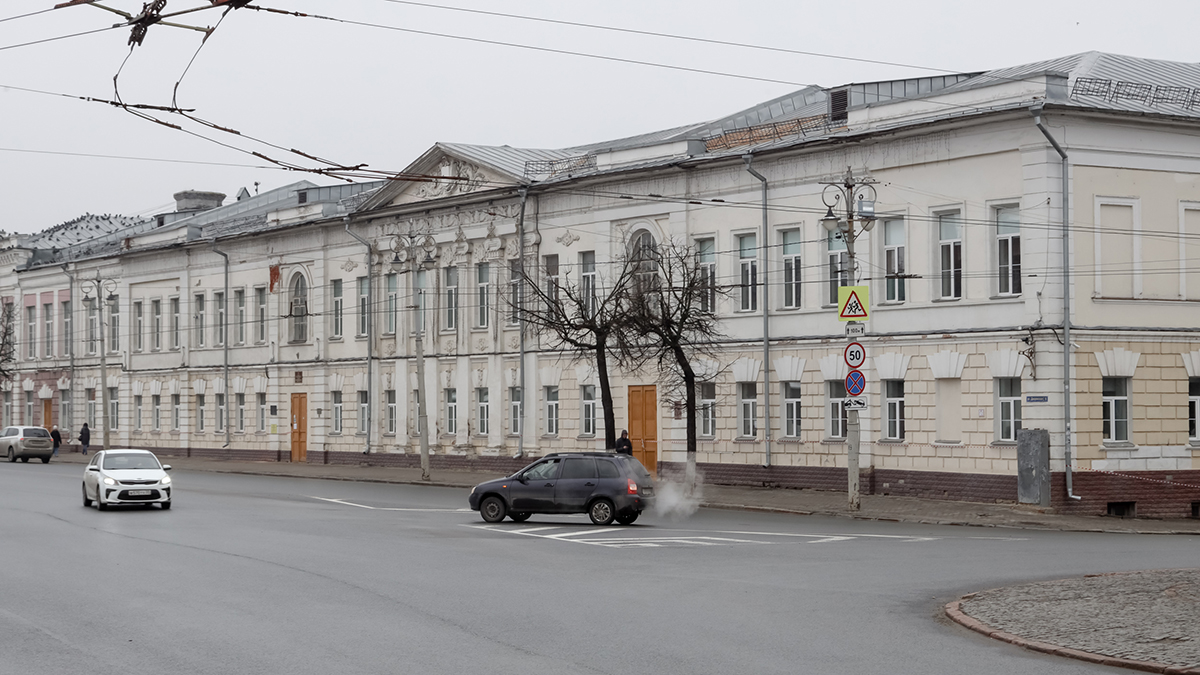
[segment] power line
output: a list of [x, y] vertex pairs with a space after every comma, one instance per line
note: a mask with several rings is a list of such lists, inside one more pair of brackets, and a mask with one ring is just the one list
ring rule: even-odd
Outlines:
[[162, 158], [111, 155], [91, 153], [10, 148], [0, 147], [0, 152], [7, 152], [92, 158], [169, 163], [258, 169], [284, 170], [277, 166], [244, 164]]
[[58, 8], [53, 7], [28, 13], [0, 19], [0, 23], [4, 23], [10, 21], [34, 16], [53, 11]]
[[77, 37], [89, 35], [124, 27], [122, 24], [71, 34], [48, 38], [17, 44], [4, 46], [0, 46], [0, 51], [4, 51], [14, 49], [57, 41]]

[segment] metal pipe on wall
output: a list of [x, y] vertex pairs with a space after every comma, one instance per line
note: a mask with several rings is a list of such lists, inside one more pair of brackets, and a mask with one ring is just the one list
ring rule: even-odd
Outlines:
[[372, 413], [374, 402], [373, 362], [375, 345], [373, 332], [375, 307], [374, 302], [374, 287], [372, 257], [372, 247], [370, 243], [350, 229], [350, 216], [345, 216], [343, 220], [346, 233], [366, 247], [367, 291], [367, 307], [366, 320], [367, 342], [367, 384], [368, 404], [366, 408], [366, 414], [368, 418], [366, 428], [366, 444], [363, 454], [370, 454], [373, 424]]
[[[526, 401], [527, 397], [526, 386], [526, 334], [525, 319], [523, 311], [524, 288], [519, 284], [517, 298], [517, 313], [519, 324], [519, 381], [518, 385], [521, 397], [520, 406], [520, 418], [521, 428], [518, 437], [518, 447], [515, 457], [521, 459], [524, 455], [524, 441], [526, 434]], [[526, 187], [522, 187], [519, 191], [521, 199], [520, 209], [517, 226], [519, 261], [521, 279], [516, 283], [523, 284], [526, 275], [525, 262], [525, 247], [524, 224], [528, 191]]]
[[765, 435], [765, 467], [771, 467], [770, 376], [771, 365], [770, 358], [769, 289], [768, 280], [769, 251], [768, 238], [769, 234], [768, 223], [768, 183], [765, 177], [752, 167], [753, 154], [743, 155], [747, 171], [761, 182], [761, 210], [762, 214], [761, 237], [759, 248], [761, 255], [761, 266], [760, 275], [762, 290], [763, 346], [764, 429]]
[[220, 309], [223, 320], [223, 324], [217, 328], [221, 333], [223, 349], [223, 368], [225, 413], [223, 424], [225, 431], [225, 443], [223, 447], [229, 448], [231, 444], [231, 429], [230, 425], [232, 404], [230, 397], [229, 374], [229, 345], [230, 337], [228, 331], [229, 319], [230, 280], [229, 255], [217, 248], [217, 241], [215, 238], [211, 244], [212, 251], [223, 257], [224, 273], [224, 294], [222, 300], [224, 307]]

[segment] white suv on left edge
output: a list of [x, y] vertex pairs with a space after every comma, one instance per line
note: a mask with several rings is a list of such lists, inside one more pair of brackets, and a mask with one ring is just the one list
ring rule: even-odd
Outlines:
[[88, 507], [94, 500], [99, 510], [106, 510], [109, 505], [130, 504], [160, 504], [162, 509], [169, 509], [171, 505], [172, 479], [165, 473], [172, 467], [161, 464], [152, 452], [136, 449], [99, 450], [87, 466], [83, 480], [83, 506]]

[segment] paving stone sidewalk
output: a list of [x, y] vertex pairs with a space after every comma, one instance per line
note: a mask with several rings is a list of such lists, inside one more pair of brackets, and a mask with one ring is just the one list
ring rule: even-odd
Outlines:
[[947, 615], [964, 625], [989, 636], [1040, 651], [1108, 665], [1163, 673], [1200, 675], [1200, 569], [1145, 571], [1098, 575], [1015, 586], [974, 593], [947, 606]]
[[[1170, 520], [1126, 519], [1053, 514], [1039, 508], [1014, 505], [934, 500], [880, 495], [863, 495], [859, 512], [851, 512], [847, 507], [845, 493], [829, 491], [704, 485], [701, 496], [701, 507], [844, 517], [873, 520], [1025, 529], [1158, 534], [1200, 534], [1200, 519]], [[162, 460], [180, 470], [390, 483], [413, 484], [469, 488], [481, 482], [500, 477], [497, 473], [433, 470], [429, 482], [421, 482], [419, 469], [367, 466], [328, 465], [284, 462], [257, 462], [163, 456]], [[90, 458], [75, 453], [57, 455], [53, 461], [83, 464]]]

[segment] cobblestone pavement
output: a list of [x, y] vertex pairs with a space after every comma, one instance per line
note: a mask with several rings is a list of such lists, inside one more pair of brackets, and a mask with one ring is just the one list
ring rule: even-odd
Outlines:
[[[995, 637], [1043, 651], [1084, 658], [1081, 654], [1041, 648], [1050, 645], [1110, 659], [1094, 658], [1096, 662], [1168, 673], [1200, 673], [1200, 568], [1091, 575], [1080, 578], [1035, 583], [984, 591], [968, 596], [948, 609], [951, 616], [969, 627], [990, 634], [989, 629], [1009, 634]], [[982, 628], [955, 616], [954, 608], [982, 624]]]

